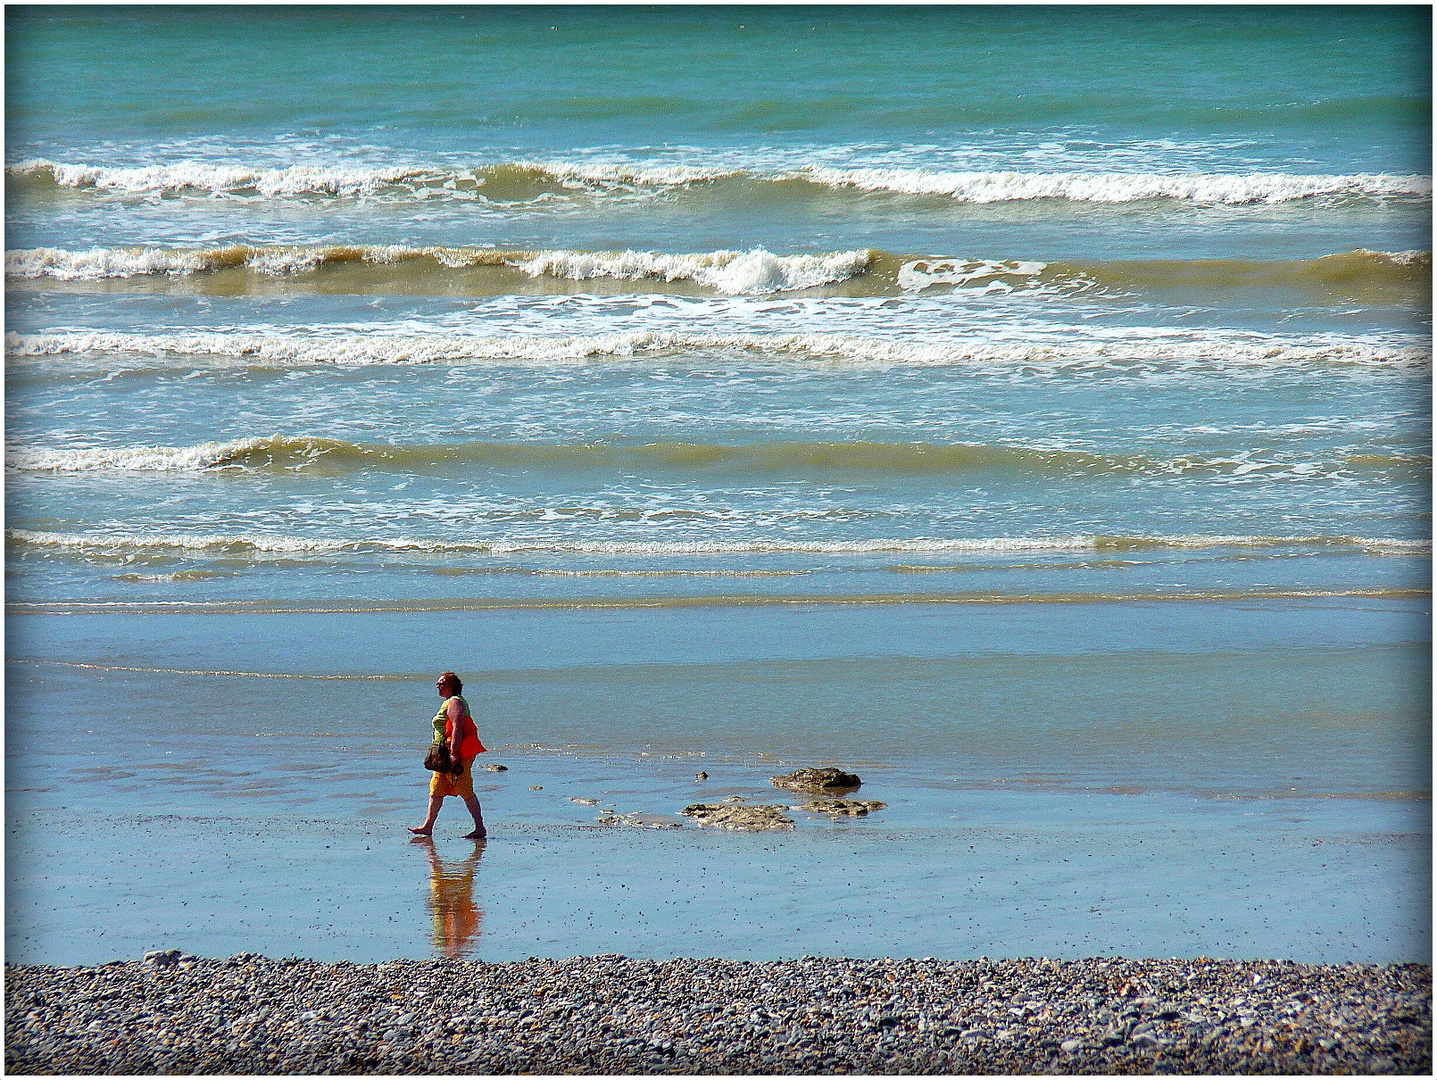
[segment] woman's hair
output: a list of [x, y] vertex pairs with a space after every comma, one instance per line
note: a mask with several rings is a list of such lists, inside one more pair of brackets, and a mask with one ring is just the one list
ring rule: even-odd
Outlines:
[[453, 672], [446, 671], [440, 675], [440, 680], [451, 680], [455, 686], [456, 692], [462, 692], [463, 684], [459, 676]]

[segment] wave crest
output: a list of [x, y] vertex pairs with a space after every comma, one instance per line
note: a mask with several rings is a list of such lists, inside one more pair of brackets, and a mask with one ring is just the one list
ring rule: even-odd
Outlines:
[[13, 447], [7, 452], [7, 467], [24, 472], [104, 472], [109, 471], [192, 472], [235, 469], [309, 469], [318, 466], [334, 471], [371, 468], [426, 470], [454, 465], [501, 465], [533, 468], [714, 469], [763, 472], [832, 470], [907, 474], [1004, 470], [1046, 473], [1123, 471], [1153, 467], [1138, 457], [1109, 457], [1080, 451], [1046, 450], [1017, 446], [916, 443], [782, 441], [740, 445], [667, 442], [636, 444], [581, 444], [480, 442], [432, 445], [358, 444], [336, 439], [278, 435], [208, 442], [190, 446], [52, 449]]
[[1120, 173], [1105, 174], [990, 172], [940, 172], [918, 169], [840, 169], [811, 166], [804, 173], [815, 182], [833, 187], [916, 195], [942, 195], [958, 201], [978, 204], [1051, 199], [1098, 203], [1124, 203], [1161, 199], [1217, 204], [1277, 203], [1323, 196], [1382, 198], [1387, 197], [1430, 197], [1433, 189], [1430, 176], [1371, 174], [1340, 175], [1246, 174], [1191, 174], [1179, 175]]
[[606, 358], [625, 359], [665, 356], [700, 350], [791, 358], [814, 363], [885, 367], [1009, 366], [1030, 365], [1053, 367], [1128, 366], [1137, 363], [1170, 364], [1214, 371], [1225, 365], [1262, 366], [1326, 363], [1425, 370], [1431, 363], [1430, 347], [1379, 339], [1315, 336], [1307, 338], [1241, 333], [1070, 339], [1059, 343], [973, 339], [946, 341], [899, 340], [849, 334], [788, 334], [639, 331], [586, 335], [383, 335], [379, 334], [285, 335], [218, 333], [145, 334], [90, 332], [24, 334], [7, 332], [6, 353], [11, 359], [122, 354], [139, 358], [197, 358], [253, 364], [290, 365], [585, 363]]
[[1177, 289], [1199, 296], [1231, 288], [1284, 288], [1317, 302], [1426, 303], [1431, 285], [1430, 251], [1385, 252], [1362, 249], [1303, 260], [1200, 259], [1069, 262], [900, 255], [872, 249], [781, 256], [762, 248], [674, 254], [649, 251], [513, 250], [435, 246], [369, 245], [231, 245], [188, 248], [128, 247], [73, 250], [50, 248], [8, 250], [4, 268], [10, 281], [64, 282], [73, 287], [133, 278], [172, 280], [179, 291], [219, 289], [225, 294], [290, 290], [431, 292], [446, 295], [508, 295], [552, 289], [555, 282], [607, 282], [601, 293], [712, 293], [735, 296], [821, 290], [852, 296], [915, 294], [938, 287], [988, 293], [1033, 290], [1073, 293], [1096, 289], [1112, 292]]
[[727, 295], [760, 294], [808, 289], [838, 283], [865, 272], [874, 258], [872, 251], [860, 250], [811, 255], [776, 255], [760, 247], [746, 251], [723, 250], [692, 254], [670, 254], [630, 250], [617, 252], [533, 251], [437, 247], [412, 248], [395, 245], [255, 247], [243, 244], [211, 248], [181, 249], [143, 248], [95, 248], [83, 251], [48, 248], [11, 250], [6, 253], [6, 276], [20, 280], [93, 281], [151, 275], [185, 276], [242, 269], [266, 276], [297, 275], [348, 264], [390, 265], [425, 262], [435, 269], [509, 268], [528, 276], [579, 281], [597, 279], [687, 281]]
[[686, 279], [731, 295], [799, 290], [842, 281], [864, 271], [872, 260], [870, 251], [852, 251], [823, 255], [777, 256], [760, 247], [746, 252], [725, 250], [693, 255], [666, 255], [649, 252], [589, 253], [566, 251], [544, 252], [514, 265], [532, 276], [549, 276], [577, 280], [593, 278], [658, 278], [669, 281]]
[[223, 441], [212, 441], [184, 447], [155, 446], [120, 448], [45, 449], [21, 447], [7, 448], [6, 467], [22, 471], [51, 472], [137, 471], [146, 472], [191, 472], [229, 468], [238, 469], [277, 465], [291, 468], [300, 467], [330, 453], [345, 451], [353, 446], [340, 440], [275, 436]]
[[996, 473], [1033, 476], [1204, 475], [1227, 481], [1250, 477], [1261, 482], [1321, 480], [1360, 472], [1429, 475], [1432, 459], [1425, 455], [1349, 455], [1331, 461], [1254, 458], [1251, 453], [1160, 460], [1136, 454], [995, 444], [850, 441], [778, 441], [740, 444], [672, 442], [622, 443], [477, 442], [410, 445], [354, 443], [340, 439], [275, 435], [175, 447], [65, 448], [10, 447], [6, 455], [7, 468], [24, 472], [200, 472], [234, 470], [320, 471], [329, 474], [376, 471], [430, 473], [474, 466], [548, 470], [601, 470], [623, 472], [688, 472], [926, 475]]
[[270, 198], [374, 198], [500, 202], [545, 199], [576, 189], [592, 193], [660, 192], [729, 180], [782, 185], [802, 181], [833, 189], [852, 189], [908, 195], [935, 195], [973, 204], [1055, 199], [1079, 202], [1120, 203], [1159, 199], [1215, 204], [1276, 203], [1320, 197], [1383, 199], [1432, 197], [1431, 176], [1379, 174], [1190, 173], [1186, 174], [981, 171], [949, 171], [918, 168], [841, 168], [810, 164], [776, 171], [659, 163], [514, 161], [470, 167], [300, 165], [264, 167], [196, 161], [124, 167], [30, 159], [6, 167], [7, 175], [29, 182], [118, 195], [180, 194]]
[[815, 554], [819, 555], [914, 554], [1144, 550], [1195, 550], [1233, 548], [1347, 548], [1374, 554], [1421, 556], [1431, 552], [1430, 540], [1329, 535], [1287, 536], [1255, 535], [1112, 536], [1104, 535], [965, 538], [936, 538], [811, 541], [760, 539], [725, 541], [560, 541], [531, 540], [457, 541], [408, 537], [353, 540], [273, 534], [126, 533], [80, 534], [13, 529], [6, 531], [6, 542], [12, 546], [95, 552], [122, 552], [138, 550], [173, 550], [246, 554], [313, 554], [411, 551], [440, 554], [480, 554], [565, 553], [598, 555]]

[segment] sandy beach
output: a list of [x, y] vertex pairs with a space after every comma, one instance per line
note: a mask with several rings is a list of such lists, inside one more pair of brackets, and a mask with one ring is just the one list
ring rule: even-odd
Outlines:
[[1305, 965], [1274, 961], [1042, 959], [987, 961], [813, 959], [761, 963], [708, 959], [645, 961], [614, 955], [495, 964], [445, 960], [361, 965], [245, 955], [213, 960], [168, 954], [98, 967], [9, 966], [6, 973], [7, 1067], [12, 1073], [747, 1074], [1074, 1074], [1111, 1073], [1422, 1074], [1431, 1072], [1431, 968], [1427, 965]]

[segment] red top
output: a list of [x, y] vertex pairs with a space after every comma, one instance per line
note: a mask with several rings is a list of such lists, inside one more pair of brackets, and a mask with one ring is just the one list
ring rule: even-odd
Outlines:
[[[459, 756], [466, 759], [487, 751], [479, 739], [475, 723], [461, 697], [461, 706], [464, 710], [461, 720], [461, 734]], [[446, 739], [452, 746], [453, 736], [453, 720], [447, 716], [447, 701], [445, 727]]]

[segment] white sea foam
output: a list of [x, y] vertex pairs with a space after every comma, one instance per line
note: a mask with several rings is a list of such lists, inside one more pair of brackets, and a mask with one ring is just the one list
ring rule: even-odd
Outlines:
[[596, 191], [666, 190], [739, 176], [767, 183], [801, 178], [827, 186], [909, 194], [935, 194], [975, 203], [1044, 199], [1116, 203], [1162, 198], [1222, 204], [1269, 203], [1322, 196], [1380, 198], [1432, 196], [1430, 176], [1381, 174], [1212, 173], [949, 171], [926, 168], [847, 168], [813, 164], [758, 170], [727, 166], [658, 163], [518, 161], [461, 168], [442, 166], [295, 165], [284, 167], [261, 167], [192, 160], [135, 167], [122, 167], [32, 159], [7, 166], [9, 176], [51, 179], [57, 186], [125, 195], [192, 193], [287, 198], [317, 196], [416, 199], [477, 199], [491, 178], [506, 170], [521, 170], [558, 184]]
[[[6, 251], [5, 274], [14, 279], [96, 280], [160, 274], [181, 276], [239, 267], [259, 273], [278, 276], [311, 271], [328, 262], [347, 260], [386, 265], [428, 256], [450, 269], [503, 262], [502, 255], [483, 248], [408, 247], [399, 245], [368, 245], [364, 246], [306, 245], [272, 246], [228, 245], [216, 247], [187, 248], [131, 247], [72, 250], [53, 248], [19, 249]], [[517, 253], [513, 257], [516, 261], [529, 253]]]
[[123, 194], [144, 194], [192, 192], [205, 194], [250, 193], [269, 198], [323, 195], [358, 197], [387, 193], [410, 198], [474, 198], [492, 177], [503, 172], [529, 172], [536, 178], [581, 187], [622, 187], [671, 188], [743, 174], [740, 169], [687, 165], [636, 165], [621, 163], [517, 161], [468, 168], [401, 166], [393, 167], [302, 165], [282, 167], [259, 167], [192, 160], [137, 167], [120, 167], [30, 159], [6, 167], [9, 175], [50, 179], [58, 186]]
[[1432, 251], [1416, 249], [1393, 252], [1380, 251], [1363, 248], [1358, 248], [1349, 254], [1364, 256], [1402, 266], [1430, 266], [1432, 259]]
[[919, 169], [840, 169], [814, 166], [804, 172], [812, 181], [831, 186], [900, 193], [944, 195], [963, 202], [980, 203], [1050, 199], [1102, 203], [1121, 203], [1155, 199], [1171, 199], [1220, 204], [1272, 203], [1322, 196], [1391, 197], [1432, 195], [1431, 176], [1370, 174], [1341, 175], [1249, 174], [1197, 174], [1171, 175], [1136, 173], [1087, 174], [1083, 173], [941, 172]]
[[1226, 365], [1267, 366], [1325, 363], [1425, 370], [1431, 363], [1428, 345], [1338, 336], [1284, 337], [1258, 333], [1096, 329], [1057, 340], [985, 339], [970, 333], [948, 340], [887, 338], [846, 334], [801, 333], [785, 334], [646, 331], [583, 335], [401, 335], [367, 334], [299, 335], [225, 333], [153, 334], [78, 332], [5, 335], [6, 351], [11, 359], [95, 355], [195, 359], [277, 365], [453, 364], [472, 365], [516, 363], [563, 364], [657, 356], [700, 350], [789, 357], [799, 361], [879, 367], [1006, 366], [1024, 365], [1057, 367], [1158, 363], [1214, 370]]
[[119, 194], [171, 193], [185, 191], [212, 193], [252, 192], [263, 197], [278, 198], [311, 195], [350, 196], [372, 195], [389, 185], [431, 179], [442, 182], [443, 175], [432, 170], [399, 167], [391, 168], [316, 166], [299, 165], [280, 168], [260, 168], [196, 161], [128, 168], [57, 162], [35, 158], [6, 167], [7, 173], [14, 176], [50, 176], [58, 187], [88, 188]]
[[256, 533], [230, 534], [144, 532], [64, 533], [14, 529], [5, 532], [9, 543], [35, 547], [92, 551], [175, 549], [190, 551], [247, 551], [264, 554], [314, 554], [401, 551], [506, 555], [549, 552], [600, 555], [662, 555], [807, 554], [831, 555], [980, 553], [1164, 549], [1182, 550], [1239, 547], [1337, 547], [1400, 555], [1422, 555], [1431, 551], [1430, 540], [1344, 536], [1198, 535], [1131, 537], [1092, 535], [1036, 537], [936, 538], [809, 541], [769, 538], [724, 541], [596, 541], [531, 539], [454, 541], [417, 537], [344, 539]]
[[70, 250], [53, 248], [19, 249], [6, 251], [5, 274], [14, 279], [96, 280], [160, 274], [188, 275], [241, 265], [266, 273], [278, 274], [310, 269], [322, 262], [326, 249], [297, 247], [262, 249], [236, 245], [217, 248], [178, 249], [164, 248], [94, 248], [87, 250]]
[[743, 251], [724, 250], [690, 254], [668, 254], [645, 251], [589, 252], [563, 250], [506, 252], [480, 248], [410, 247], [395, 245], [361, 246], [290, 246], [258, 247], [231, 245], [212, 248], [178, 249], [150, 248], [98, 248], [76, 251], [52, 248], [19, 249], [6, 252], [5, 273], [14, 279], [96, 280], [160, 274], [182, 276], [238, 267], [276, 277], [307, 272], [325, 264], [341, 261], [389, 264], [428, 257], [451, 269], [490, 265], [510, 266], [534, 277], [546, 276], [571, 280], [608, 279], [690, 281], [728, 295], [760, 294], [813, 288], [843, 281], [863, 272], [872, 262], [873, 252], [860, 250], [811, 255], [777, 255], [760, 248]]
[[843, 281], [866, 269], [872, 258], [870, 251], [848, 251], [829, 254], [780, 256], [758, 248], [747, 251], [722, 250], [706, 253], [673, 255], [642, 251], [604, 252], [547, 251], [513, 265], [534, 276], [549, 276], [575, 280], [598, 278], [690, 280], [729, 295], [738, 295], [798, 290]]
[[190, 446], [153, 446], [122, 448], [43, 449], [12, 446], [6, 448], [6, 467], [15, 470], [49, 472], [130, 471], [190, 472], [238, 465], [238, 459], [247, 454], [262, 452], [279, 442], [281, 437], [275, 437], [206, 442]]
[[561, 180], [575, 181], [584, 184], [611, 185], [629, 185], [649, 187], [675, 187], [745, 175], [745, 171], [735, 168], [682, 165], [654, 165], [641, 166], [625, 163], [572, 163], [534, 160], [517, 162], [516, 166]]
[[949, 259], [920, 259], [907, 262], [899, 269], [897, 277], [900, 288], [906, 291], [919, 291], [935, 284], [952, 284], [958, 286], [971, 286], [986, 281], [988, 289], [1005, 290], [1012, 286], [1004, 279], [1034, 279], [1046, 269], [1046, 264], [1034, 261], [1000, 261]]
[[96, 248], [78, 251], [52, 248], [10, 250], [6, 252], [5, 271], [7, 277], [19, 279], [94, 280], [156, 274], [188, 274], [213, 269], [217, 262], [214, 248], [190, 251], [156, 248]]

